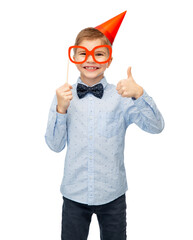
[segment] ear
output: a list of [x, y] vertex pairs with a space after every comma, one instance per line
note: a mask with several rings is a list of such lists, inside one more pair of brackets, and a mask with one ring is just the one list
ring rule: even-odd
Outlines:
[[107, 64], [107, 68], [110, 66], [113, 59], [113, 58], [112, 56], [110, 60]]

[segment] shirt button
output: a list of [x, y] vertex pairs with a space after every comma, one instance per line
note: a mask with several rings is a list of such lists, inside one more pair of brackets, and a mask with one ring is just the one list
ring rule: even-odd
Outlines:
[[92, 136], [90, 136], [89, 139], [92, 139]]

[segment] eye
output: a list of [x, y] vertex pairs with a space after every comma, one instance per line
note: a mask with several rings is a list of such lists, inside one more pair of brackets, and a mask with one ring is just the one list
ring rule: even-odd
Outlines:
[[104, 56], [104, 54], [98, 53], [97, 52], [96, 56]]
[[86, 52], [80, 52], [77, 54], [85, 56], [86, 54]]
[[105, 56], [105, 53], [103, 52], [95, 52], [95, 55], [98, 56]]

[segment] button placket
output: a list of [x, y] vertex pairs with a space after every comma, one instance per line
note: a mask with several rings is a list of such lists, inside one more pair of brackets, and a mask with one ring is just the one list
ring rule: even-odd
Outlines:
[[[93, 111], [94, 107], [94, 103], [93, 96], [89, 96], [88, 107], [88, 151], [89, 149], [88, 154], [88, 204], [91, 205], [94, 203], [94, 148], [93, 150], [94, 144], [94, 113]], [[88, 95], [90, 95], [89, 93]]]

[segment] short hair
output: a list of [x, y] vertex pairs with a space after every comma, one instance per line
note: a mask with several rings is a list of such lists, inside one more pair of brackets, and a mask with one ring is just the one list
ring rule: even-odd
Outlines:
[[79, 45], [82, 41], [86, 39], [87, 40], [101, 39], [102, 43], [102, 44], [107, 45], [113, 46], [112, 45], [107, 37], [101, 32], [99, 30], [92, 27], [87, 27], [89, 28], [86, 28], [80, 31], [77, 36], [75, 41], [75, 45]]

